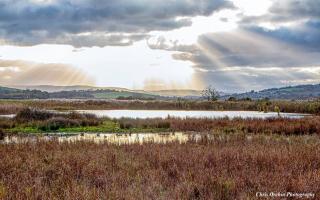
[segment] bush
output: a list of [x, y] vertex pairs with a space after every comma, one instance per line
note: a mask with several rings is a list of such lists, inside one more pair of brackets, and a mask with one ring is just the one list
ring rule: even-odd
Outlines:
[[229, 97], [227, 101], [237, 101], [237, 99], [236, 98], [232, 96], [233, 97]]
[[120, 128], [123, 129], [128, 129], [133, 128], [133, 124], [126, 122], [120, 122]]
[[5, 136], [5, 134], [3, 130], [1, 128], [0, 131], [0, 140], [3, 140]]
[[5, 118], [1, 118], [0, 121], [0, 129], [5, 129], [14, 128], [16, 125], [14, 121], [10, 119]]
[[26, 108], [18, 112], [14, 119], [21, 122], [35, 121], [38, 120], [46, 120], [52, 117], [53, 117], [54, 114], [47, 111], [38, 110], [36, 109]]
[[167, 129], [171, 127], [171, 123], [166, 121], [162, 121], [164, 122], [160, 122], [157, 124], [157, 128], [162, 128]]
[[78, 120], [82, 127], [83, 126], [96, 126], [100, 124], [101, 124], [102, 120], [96, 117], [96, 115], [92, 114], [83, 114], [75, 112], [72, 112], [62, 117], [73, 120]]
[[60, 117], [56, 117], [56, 118], [49, 119], [39, 126], [39, 129], [43, 131], [55, 131], [61, 128], [75, 127], [79, 127], [80, 126], [80, 122], [76, 120], [68, 119]]

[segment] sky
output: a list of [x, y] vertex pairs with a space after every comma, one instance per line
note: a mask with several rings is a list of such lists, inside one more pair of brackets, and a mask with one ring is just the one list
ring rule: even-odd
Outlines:
[[151, 90], [176, 89], [193, 89], [200, 90], [210, 85], [221, 91], [230, 92], [241, 92], [293, 85], [306, 84], [318, 84], [320, 80], [320, 0], [164, 0], [0, 0], [0, 85], [10, 86], [19, 85], [86, 85]]

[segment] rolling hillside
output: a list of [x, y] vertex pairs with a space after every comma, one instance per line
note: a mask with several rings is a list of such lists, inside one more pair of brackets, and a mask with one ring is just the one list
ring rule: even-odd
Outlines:
[[11, 86], [7, 86], [10, 87], [23, 90], [38, 90], [48, 92], [53, 92], [70, 91], [74, 91], [93, 90], [91, 91], [98, 90], [108, 90], [125, 91], [129, 91], [129, 90], [125, 88], [113, 87], [100, 87], [81, 85], [64, 86], [46, 85], [15, 85]]
[[51, 92], [36, 90], [28, 90], [30, 89], [25, 90], [5, 87], [0, 87], [0, 99], [53, 99], [53, 98], [57, 99], [61, 98], [62, 99], [118, 99], [125, 100], [138, 99], [143, 100], [162, 99], [166, 98], [158, 95], [154, 95], [150, 94], [142, 93], [127, 91], [120, 91], [108, 89], [90, 90], [84, 90], [62, 91]]
[[293, 86], [278, 88], [274, 88], [262, 90], [257, 92], [253, 91], [245, 93], [228, 95], [222, 97], [223, 99], [227, 99], [231, 97], [235, 97], [237, 99], [251, 98], [252, 99], [261, 99], [265, 98], [274, 99], [297, 100], [302, 100], [315, 99], [320, 98], [320, 84], [316, 84], [318, 85], [303, 85]]
[[[80, 99], [117, 99], [124, 100], [139, 99], [143, 100], [162, 99], [170, 99], [180, 97], [191, 99], [197, 99], [201, 97], [201, 92], [194, 90], [171, 90], [149, 91], [131, 90], [123, 88], [101, 89], [89, 86], [68, 86], [67, 90], [60, 91], [59, 89], [62, 89], [62, 86], [45, 86], [47, 89], [52, 88], [48, 91], [40, 89], [38, 85], [33, 87], [38, 89], [20, 89], [5, 87], [0, 87], [0, 99], [44, 99], [57, 98]], [[320, 84], [315, 85], [302, 85], [279, 88], [274, 88], [238, 94], [226, 95], [220, 94], [221, 99], [228, 99], [231, 97], [238, 99], [243, 99], [247, 98], [254, 99], [260, 99], [267, 98], [272, 99], [295, 100], [304, 100], [320, 98]], [[111, 88], [110, 86], [105, 88]]]

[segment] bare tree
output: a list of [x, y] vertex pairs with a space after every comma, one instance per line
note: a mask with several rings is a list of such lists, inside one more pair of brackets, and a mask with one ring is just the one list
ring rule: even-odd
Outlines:
[[218, 91], [213, 87], [211, 85], [209, 86], [205, 89], [202, 92], [202, 97], [208, 100], [209, 101], [217, 101], [219, 97]]

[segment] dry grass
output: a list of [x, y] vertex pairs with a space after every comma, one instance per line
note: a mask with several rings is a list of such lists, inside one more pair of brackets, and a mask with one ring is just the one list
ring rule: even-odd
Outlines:
[[263, 136], [254, 136], [249, 140], [241, 134], [233, 137], [228, 136], [212, 141], [205, 140], [199, 143], [191, 142], [184, 144], [173, 143], [164, 145], [163, 144], [127, 145], [120, 146], [85, 142], [70, 143], [46, 142], [6, 145], [0, 145], [0, 198], [5, 199], [220, 199], [254, 199], [257, 191], [292, 192], [312, 192], [320, 196], [320, 151], [319, 138], [315, 137], [303, 136], [286, 138], [274, 136], [267, 139]]
[[6, 102], [0, 102], [0, 114], [13, 114], [18, 112], [24, 107], [22, 106], [24, 105], [13, 102], [8, 102], [4, 101]]
[[278, 118], [260, 119], [243, 119], [239, 118], [231, 119], [226, 118], [218, 119], [203, 119], [191, 118], [181, 119], [177, 118], [157, 119], [135, 119], [125, 118], [117, 120], [121, 127], [128, 128], [169, 128], [175, 131], [196, 131], [201, 132], [206, 131], [210, 131], [226, 133], [233, 133], [238, 132], [247, 133], [262, 134], [260, 133], [269, 134], [299, 135], [314, 134], [320, 134], [320, 116], [312, 116], [299, 119]]
[[0, 114], [6, 114], [17, 113], [22, 107], [29, 107], [41, 109], [71, 110], [106, 109], [121, 109], [162, 110], [237, 110], [258, 111], [262, 110], [267, 111], [274, 111], [276, 107], [278, 109], [282, 112], [305, 113], [316, 114], [320, 114], [320, 101], [261, 101], [220, 101], [212, 102], [196, 100], [168, 100], [164, 101], [156, 100], [152, 101], [134, 100], [0, 100]]

